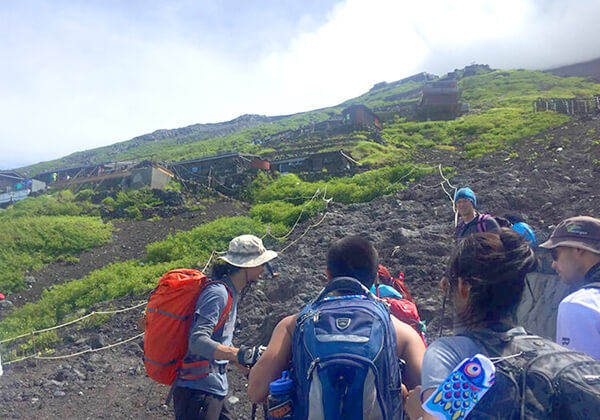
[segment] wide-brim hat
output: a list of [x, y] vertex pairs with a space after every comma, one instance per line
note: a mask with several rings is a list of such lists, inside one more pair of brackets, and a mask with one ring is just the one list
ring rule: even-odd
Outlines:
[[600, 220], [589, 216], [577, 216], [565, 220], [560, 223], [553, 232], [548, 240], [540, 245], [540, 247], [551, 249], [561, 246], [579, 248], [598, 254], [600, 254]]
[[229, 249], [225, 254], [218, 257], [218, 259], [222, 260], [234, 266], [243, 268], [256, 267], [260, 266], [278, 256], [277, 252], [265, 248], [261, 239], [253, 235], [241, 235], [231, 240], [229, 244]]

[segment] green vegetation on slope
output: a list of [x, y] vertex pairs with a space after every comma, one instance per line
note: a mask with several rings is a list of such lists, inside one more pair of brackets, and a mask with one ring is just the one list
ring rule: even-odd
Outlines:
[[112, 225], [103, 223], [97, 218], [78, 216], [23, 216], [11, 218], [0, 217], [0, 272], [0, 290], [5, 293], [10, 293], [23, 288], [25, 284], [25, 276], [26, 272], [40, 269], [46, 263], [62, 259], [68, 261], [77, 262], [74, 256], [84, 250], [98, 246], [107, 241], [111, 238]]
[[539, 71], [521, 70], [498, 70], [490, 73], [464, 78], [458, 83], [462, 90], [462, 100], [478, 108], [487, 109], [495, 107], [508, 108], [517, 108], [533, 111], [533, 101], [538, 98], [591, 98], [596, 94], [600, 94], [600, 85], [586, 81], [582, 78], [572, 77], [561, 77]]
[[516, 141], [533, 136], [542, 131], [564, 124], [569, 120], [568, 116], [551, 112], [540, 112], [536, 113], [518, 108], [493, 108], [484, 113], [466, 115], [452, 121], [441, 121], [421, 122], [407, 121], [399, 118], [387, 125], [382, 134], [389, 144], [405, 150], [412, 150], [418, 147], [430, 147], [438, 145], [449, 145], [454, 146], [460, 151], [464, 151], [467, 157], [475, 157], [510, 145]]
[[540, 132], [563, 124], [570, 120], [568, 116], [551, 112], [533, 112], [533, 101], [540, 97], [589, 98], [596, 94], [600, 94], [600, 85], [588, 82], [580, 78], [564, 78], [537, 71], [513, 70], [493, 72], [465, 78], [459, 81], [462, 91], [462, 101], [468, 103], [474, 111], [455, 120], [443, 121], [419, 122], [398, 118], [386, 124], [382, 134], [388, 145], [384, 150], [380, 148], [366, 155], [358, 148], [358, 155], [365, 163], [385, 164], [390, 161], [401, 159], [411, 160], [411, 151], [419, 147], [430, 147], [440, 145], [454, 146], [457, 151], [464, 152], [467, 157], [476, 157], [509, 146], [519, 140], [529, 138]]
[[412, 164], [399, 164], [393, 167], [386, 167], [358, 174], [350, 178], [333, 178], [328, 181], [307, 182], [301, 180], [296, 174], [285, 174], [274, 180], [262, 174], [253, 182], [248, 191], [250, 200], [255, 203], [265, 203], [286, 200], [291, 200], [297, 204], [301, 203], [315, 194], [316, 190], [327, 191], [327, 196], [333, 198], [334, 201], [346, 204], [370, 201], [375, 198], [404, 188], [405, 184], [419, 177], [432, 172], [436, 169], [429, 166], [418, 167]]
[[[84, 310], [97, 303], [107, 301], [129, 294], [143, 294], [155, 287], [158, 278], [168, 270], [180, 267], [191, 267], [203, 264], [208, 260], [213, 250], [225, 250], [230, 239], [241, 234], [250, 233], [262, 236], [267, 227], [258, 220], [245, 217], [235, 217], [218, 219], [187, 232], [181, 232], [162, 241], [147, 245], [147, 258], [143, 261], [133, 260], [111, 264], [90, 274], [81, 280], [67, 282], [44, 292], [40, 301], [17, 308], [0, 323], [0, 338], [12, 337], [30, 331], [49, 327], [80, 316], [80, 310]], [[280, 225], [272, 225], [271, 229], [274, 234], [283, 234], [284, 228]], [[55, 337], [51, 335], [45, 339], [52, 341]]]

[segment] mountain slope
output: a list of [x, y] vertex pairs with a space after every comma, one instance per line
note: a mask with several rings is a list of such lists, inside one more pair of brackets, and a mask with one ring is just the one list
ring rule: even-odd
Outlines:
[[560, 67], [552, 69], [546, 70], [546, 72], [565, 77], [583, 77], [589, 79], [598, 83], [600, 83], [600, 58], [588, 61]]

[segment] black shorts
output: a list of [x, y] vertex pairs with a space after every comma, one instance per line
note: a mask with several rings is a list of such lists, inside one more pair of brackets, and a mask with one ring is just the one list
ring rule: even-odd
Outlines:
[[225, 397], [219, 396], [202, 391], [189, 388], [179, 387], [175, 387], [173, 394], [174, 407], [176, 420], [234, 420], [225, 405]]

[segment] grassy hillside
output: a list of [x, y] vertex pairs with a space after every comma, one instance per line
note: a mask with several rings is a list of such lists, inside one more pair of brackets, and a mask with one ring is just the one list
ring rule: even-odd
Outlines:
[[7, 294], [25, 288], [25, 274], [38, 270], [46, 263], [59, 260], [74, 263], [78, 261], [76, 255], [84, 250], [99, 246], [111, 238], [112, 227], [111, 223], [103, 223], [98, 217], [80, 216], [87, 205], [74, 202], [69, 190], [56, 196], [42, 196], [17, 202], [14, 206], [0, 213], [0, 281], [0, 291]]
[[[589, 97], [600, 93], [600, 85], [589, 82], [581, 78], [565, 78], [538, 71], [522, 70], [498, 70], [490, 73], [461, 78], [459, 82], [463, 102], [468, 102], [474, 111], [454, 121], [419, 123], [398, 118], [386, 122], [383, 135], [388, 145], [365, 144], [359, 139], [370, 140], [359, 132], [348, 135], [350, 142], [343, 138], [332, 139], [348, 145], [364, 163], [377, 166], [399, 161], [408, 162], [412, 159], [411, 149], [441, 145], [454, 147], [468, 156], [474, 156], [506, 146], [517, 140], [564, 123], [568, 117], [551, 113], [533, 113], [532, 102], [539, 97]], [[336, 106], [280, 118], [227, 134], [210, 137], [205, 133], [187, 132], [183, 134], [173, 129], [173, 137], [168, 137], [168, 133], [161, 133], [164, 139], [147, 142], [132, 140], [120, 143], [123, 147], [110, 146], [76, 153], [59, 160], [34, 165], [21, 170], [29, 174], [62, 166], [104, 161], [151, 158], [157, 161], [173, 161], [232, 151], [259, 153], [277, 150], [277, 145], [269, 144], [270, 151], [255, 145], [253, 141], [274, 134], [338, 116], [343, 108], [352, 104], [364, 104], [373, 109], [383, 107], [417, 102], [420, 89], [425, 82], [409, 80], [376, 86], [366, 93]], [[287, 145], [287, 154], [293, 154], [294, 150]]]

